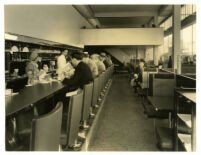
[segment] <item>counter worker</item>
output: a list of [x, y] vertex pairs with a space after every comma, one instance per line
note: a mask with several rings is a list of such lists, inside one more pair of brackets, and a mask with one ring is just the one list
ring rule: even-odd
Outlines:
[[[36, 84], [38, 82], [40, 74], [40, 72], [38, 68], [38, 62], [42, 60], [42, 58], [38, 56], [38, 52], [37, 50], [33, 50], [30, 55], [29, 60], [29, 61], [26, 66], [26, 73], [28, 76], [28, 84]], [[18, 120], [22, 122], [23, 126], [26, 126], [25, 123], [26, 122], [25, 119], [31, 118], [30, 120], [32, 119], [33, 115], [38, 115], [38, 111], [36, 107], [34, 105], [33, 110], [31, 113], [29, 111], [21, 113], [23, 115], [19, 115], [19, 119]], [[29, 122], [27, 126], [31, 127], [30, 126], [30, 124]]]
[[95, 62], [90, 58], [89, 59], [89, 55], [88, 52], [84, 52], [83, 62], [87, 64], [89, 67], [92, 73], [93, 78], [97, 77], [98, 75], [98, 68]]
[[38, 79], [39, 79], [39, 75], [40, 75], [37, 62], [42, 58], [38, 56], [38, 52], [35, 50], [33, 51], [32, 52], [30, 56], [29, 61], [27, 64], [26, 69], [26, 73], [28, 76], [28, 84], [33, 84], [37, 83]]
[[68, 54], [68, 50], [64, 50], [61, 54], [57, 59], [57, 69], [58, 79], [62, 81], [64, 78], [68, 78], [72, 77], [74, 73], [74, 69], [70, 63], [66, 61], [66, 57]]

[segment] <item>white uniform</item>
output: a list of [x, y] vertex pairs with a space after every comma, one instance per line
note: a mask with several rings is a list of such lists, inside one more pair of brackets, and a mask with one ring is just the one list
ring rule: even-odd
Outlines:
[[60, 55], [57, 59], [57, 67], [58, 67], [57, 69], [58, 79], [63, 80], [65, 78], [70, 78], [74, 73], [74, 69], [71, 64], [66, 62], [66, 59], [64, 55]]

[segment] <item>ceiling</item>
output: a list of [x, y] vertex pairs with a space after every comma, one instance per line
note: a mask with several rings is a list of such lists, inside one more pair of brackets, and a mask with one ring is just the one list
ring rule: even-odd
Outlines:
[[158, 19], [158, 23], [159, 23], [166, 18], [169, 17], [172, 11], [172, 5], [74, 5], [74, 8], [94, 26], [92, 27], [101, 28], [128, 28], [145, 27], [149, 27], [153, 24], [157, 21], [153, 19]]
[[129, 12], [134, 11], [142, 11], [146, 10], [147, 11], [155, 11], [159, 9], [160, 5], [90, 5], [90, 7], [91, 7], [93, 11], [98, 12], [120, 12], [131, 11]]

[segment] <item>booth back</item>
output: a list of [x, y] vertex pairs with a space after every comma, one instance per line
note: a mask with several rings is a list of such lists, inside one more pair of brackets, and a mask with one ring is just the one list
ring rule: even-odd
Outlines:
[[173, 96], [174, 94], [174, 89], [176, 85], [176, 82], [174, 74], [164, 73], [160, 73], [158, 74], [150, 74], [149, 79], [149, 88], [148, 95], [151, 96]]
[[151, 71], [153, 72], [143, 71], [142, 76], [142, 81], [141, 85], [142, 89], [150, 87], [149, 86], [149, 74], [157, 74], [156, 70], [155, 72]]

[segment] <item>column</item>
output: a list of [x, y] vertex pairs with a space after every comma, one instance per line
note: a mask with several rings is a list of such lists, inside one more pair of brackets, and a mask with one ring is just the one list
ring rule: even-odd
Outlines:
[[158, 52], [158, 46], [156, 45], [154, 46], [153, 47], [153, 51], [154, 65], [157, 66], [158, 66], [159, 55]]
[[[153, 46], [153, 51], [154, 65], [157, 66], [158, 66], [159, 55], [158, 52], [158, 46]], [[154, 23], [157, 28], [158, 26], [158, 15], [155, 15], [154, 18]]]
[[173, 32], [172, 42], [173, 48], [172, 52], [173, 68], [175, 72], [175, 73], [180, 74], [181, 74], [181, 56], [180, 41], [180, 37], [181, 23], [180, 12], [181, 6], [179, 5], [173, 5], [173, 18], [172, 23], [173, 21], [172, 26], [173, 24], [172, 28]]
[[154, 23], [157, 28], [158, 26], [158, 15], [155, 15], [154, 18]]
[[137, 46], [136, 53], [136, 58], [139, 59], [139, 46]]

